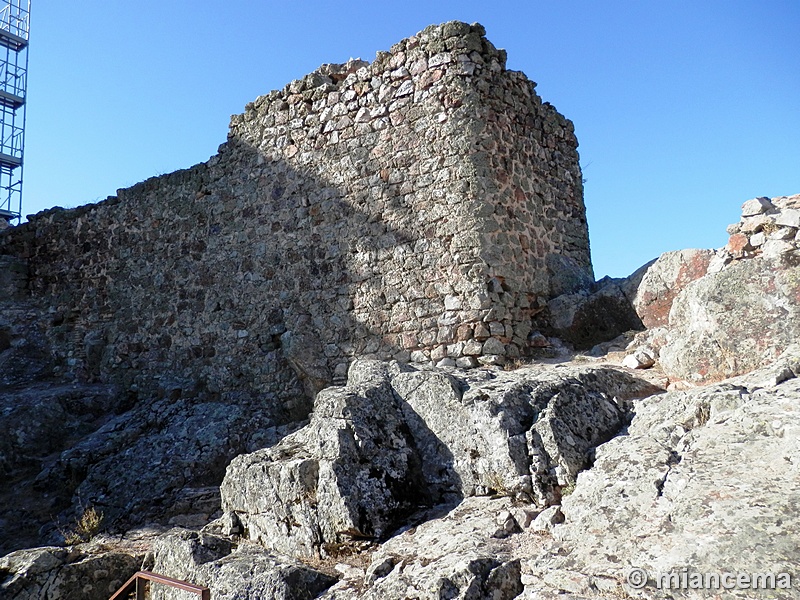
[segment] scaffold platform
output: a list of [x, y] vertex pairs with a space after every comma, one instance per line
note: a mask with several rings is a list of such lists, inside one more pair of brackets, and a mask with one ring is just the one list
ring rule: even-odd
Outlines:
[[30, 0], [0, 0], [0, 218], [10, 221], [21, 218], [27, 86], [28, 54], [30, 23]]

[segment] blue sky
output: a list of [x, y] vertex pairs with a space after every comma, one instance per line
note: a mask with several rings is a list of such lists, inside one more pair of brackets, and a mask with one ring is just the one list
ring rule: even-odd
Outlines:
[[83, 0], [79, 3], [33, 0], [23, 214], [30, 214], [55, 205], [69, 207], [97, 201], [141, 180], [207, 160], [226, 139], [228, 119], [248, 102], [328, 62], [343, 62], [352, 56], [372, 60], [377, 52], [431, 24], [455, 19], [484, 24], [489, 40], [508, 51], [508, 66], [537, 81], [539, 94], [575, 123], [586, 184], [585, 195], [596, 276], [624, 276], [664, 251], [693, 247], [721, 247], [726, 241], [725, 225], [738, 220], [740, 203], [751, 197], [800, 193], [800, 4], [798, 0], [619, 1], [575, 0], [515, 2], [302, 2], [195, 0], [118, 2]]

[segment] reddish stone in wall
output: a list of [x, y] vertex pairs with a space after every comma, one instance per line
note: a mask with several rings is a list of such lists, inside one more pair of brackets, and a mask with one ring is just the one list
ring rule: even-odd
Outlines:
[[726, 249], [735, 257], [741, 257], [744, 252], [750, 248], [749, 238], [745, 235], [741, 233], [737, 233], [730, 236]]

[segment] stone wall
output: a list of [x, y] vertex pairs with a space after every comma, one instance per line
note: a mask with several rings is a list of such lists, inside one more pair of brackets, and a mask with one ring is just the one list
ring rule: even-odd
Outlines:
[[577, 150], [572, 124], [536, 95], [533, 84], [522, 73], [505, 70], [505, 54], [485, 39], [482, 26], [453, 22], [431, 27], [377, 55], [375, 61], [328, 65], [247, 105], [244, 114], [233, 116], [227, 143], [207, 163], [138, 184], [105, 201], [73, 210], [47, 210], [0, 237], [0, 251], [29, 260], [31, 293], [51, 307], [50, 336], [70, 371], [84, 378], [116, 379], [127, 385], [151, 387], [168, 378], [209, 389], [283, 389], [288, 403], [296, 391], [295, 371], [311, 391], [343, 376], [350, 357], [361, 356], [472, 366], [526, 353], [532, 318], [553, 295], [571, 291], [593, 280]]

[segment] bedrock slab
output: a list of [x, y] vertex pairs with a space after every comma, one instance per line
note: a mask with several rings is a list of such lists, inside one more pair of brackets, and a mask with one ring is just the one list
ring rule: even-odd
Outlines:
[[583, 367], [534, 366], [513, 372], [485, 369], [469, 371], [422, 369], [374, 361], [357, 361], [351, 366], [347, 386], [330, 388], [318, 393], [309, 425], [283, 439], [273, 447], [235, 458], [228, 468], [221, 490], [223, 508], [232, 524], [238, 521], [247, 538], [274, 550], [299, 557], [322, 556], [358, 540], [382, 541], [401, 525], [407, 516], [421, 508], [466, 497], [500, 494], [542, 507], [559, 502], [562, 488], [573, 483], [578, 472], [591, 464], [593, 448], [614, 436], [627, 423], [627, 399], [652, 393], [653, 386], [616, 368], [587, 366]]

